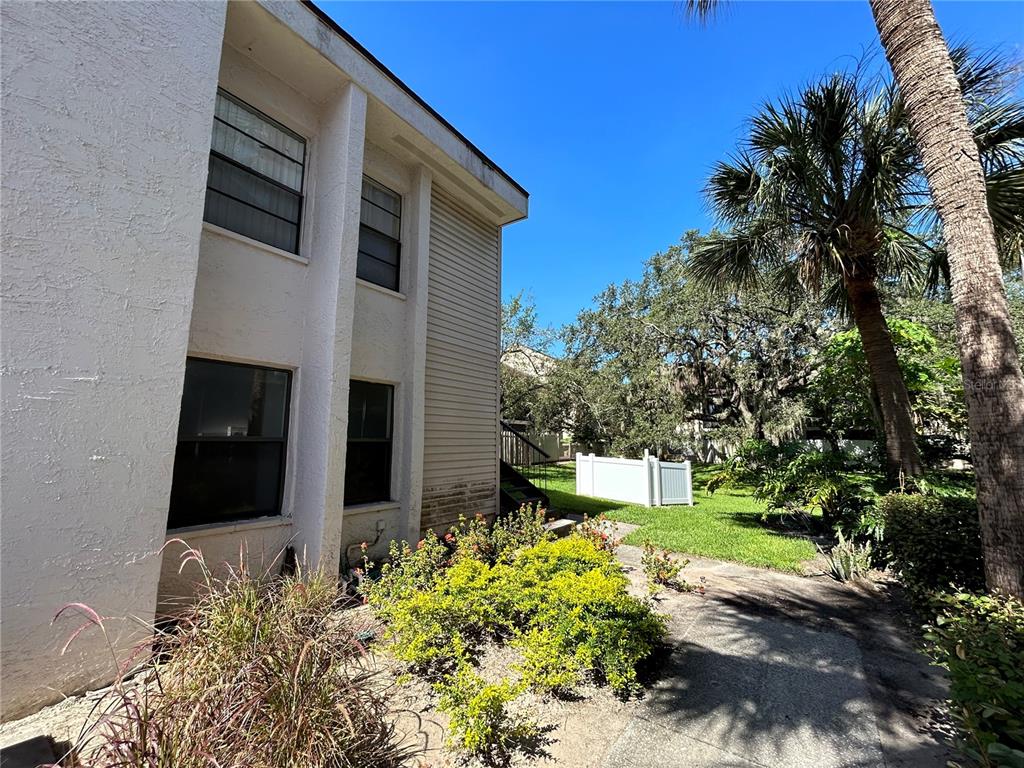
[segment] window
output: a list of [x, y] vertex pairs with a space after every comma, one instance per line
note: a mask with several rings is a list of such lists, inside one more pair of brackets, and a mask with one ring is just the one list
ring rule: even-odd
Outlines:
[[395, 291], [399, 289], [401, 199], [398, 194], [364, 177], [362, 185], [362, 193], [357, 271], [357, 277]]
[[283, 370], [190, 358], [186, 362], [184, 386], [170, 501], [168, 528], [253, 518], [280, 514], [283, 487], [291, 373]]
[[393, 386], [352, 380], [350, 384], [348, 433], [345, 485], [345, 505], [391, 500], [390, 484], [392, 452]]
[[208, 222], [293, 253], [298, 253], [306, 140], [222, 90], [218, 90], [215, 111], [204, 218]]

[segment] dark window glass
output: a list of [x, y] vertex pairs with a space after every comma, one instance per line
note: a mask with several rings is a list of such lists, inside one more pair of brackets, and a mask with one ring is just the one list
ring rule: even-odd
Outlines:
[[400, 195], [364, 177], [362, 188], [359, 247], [357, 270], [357, 277], [393, 290], [399, 290], [401, 200]]
[[392, 455], [393, 386], [353, 380], [350, 385], [348, 439], [345, 486], [345, 501], [347, 505], [391, 500], [390, 480]]
[[296, 253], [298, 249], [305, 153], [305, 141], [287, 128], [223, 91], [219, 91], [217, 96], [204, 218], [209, 222], [268, 244]]
[[260, 517], [280, 514], [284, 472], [291, 373], [281, 370], [190, 358], [187, 361], [170, 502], [168, 528]]

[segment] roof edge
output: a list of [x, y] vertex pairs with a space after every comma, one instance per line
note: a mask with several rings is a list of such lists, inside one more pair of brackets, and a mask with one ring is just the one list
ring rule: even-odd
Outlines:
[[312, 0], [299, 0], [301, 4], [311, 11], [322, 22], [354, 48], [397, 86], [476, 154], [489, 167], [497, 173], [528, 199], [530, 193], [440, 114], [334, 20]]

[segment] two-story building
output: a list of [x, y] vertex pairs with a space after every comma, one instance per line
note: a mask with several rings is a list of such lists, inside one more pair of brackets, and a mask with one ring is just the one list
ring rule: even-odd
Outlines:
[[3, 83], [2, 488], [0, 519], [3, 719], [13, 717], [110, 678], [113, 664], [100, 633], [85, 633], [63, 657], [58, 653], [75, 623], [49, 624], [61, 605], [82, 601], [106, 617], [136, 617], [107, 624], [114, 647], [125, 648], [174, 600], [189, 593], [191, 573], [178, 574], [178, 549], [159, 550], [169, 538], [184, 538], [214, 563], [245, 557], [257, 569], [290, 544], [307, 562], [338, 571], [363, 540], [382, 551], [390, 540], [444, 527], [462, 514], [493, 514], [497, 508], [501, 228], [527, 214], [527, 192], [317, 8], [298, 0], [213, 1], [153, 3], [5, 3], [1, 6]]

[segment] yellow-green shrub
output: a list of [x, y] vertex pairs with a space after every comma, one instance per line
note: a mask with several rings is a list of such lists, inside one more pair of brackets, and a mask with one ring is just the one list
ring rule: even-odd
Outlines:
[[503, 680], [498, 683], [489, 683], [477, 674], [464, 659], [452, 674], [434, 687], [440, 695], [438, 709], [449, 715], [449, 729], [448, 744], [479, 756], [491, 763], [502, 761], [526, 739], [533, 737], [540, 731], [535, 723], [526, 717], [511, 714], [507, 706], [523, 692], [523, 684]]
[[396, 657], [436, 677], [458, 665], [463, 648], [472, 656], [484, 639], [511, 640], [522, 656], [518, 667], [527, 686], [542, 690], [567, 690], [576, 685], [581, 675], [589, 672], [607, 681], [616, 692], [624, 694], [637, 689], [635, 665], [649, 654], [664, 632], [664, 622], [646, 603], [628, 594], [626, 577], [612, 555], [581, 536], [573, 535], [556, 541], [542, 540], [532, 546], [507, 553], [497, 562], [459, 556], [428, 579], [421, 579], [423, 561], [435, 562], [430, 545], [400, 551], [398, 560], [385, 569], [380, 580], [364, 588], [367, 599], [387, 625], [385, 637]]

